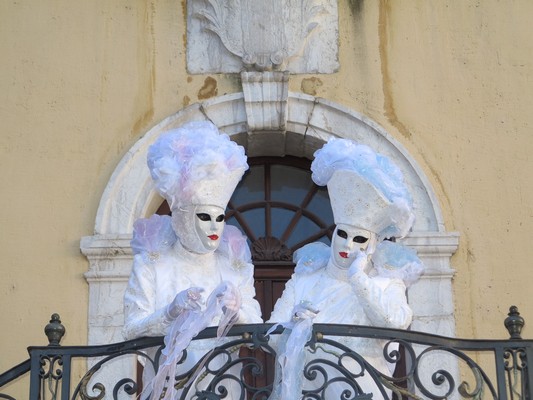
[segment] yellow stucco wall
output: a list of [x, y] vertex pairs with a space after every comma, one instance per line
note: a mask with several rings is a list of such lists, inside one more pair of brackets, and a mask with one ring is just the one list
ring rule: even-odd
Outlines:
[[[187, 75], [185, 65], [185, 1], [79, 0], [0, 1], [0, 190], [0, 248], [2, 256], [0, 285], [1, 345], [0, 372], [25, 359], [27, 345], [47, 344], [42, 329], [54, 311], [60, 314], [68, 332], [62, 344], [84, 344], [87, 340], [87, 284], [83, 276], [89, 264], [79, 250], [80, 237], [92, 234], [98, 203], [110, 175], [124, 154], [148, 129], [186, 105], [211, 97], [241, 90], [237, 75]], [[452, 260], [456, 273], [454, 289], [458, 337], [507, 338], [502, 322], [510, 305], [516, 303], [526, 320], [525, 337], [532, 338], [533, 310], [530, 305], [533, 216], [533, 134], [533, 55], [532, 28], [533, 3], [529, 0], [501, 1], [339, 0], [340, 72], [330, 75], [291, 76], [290, 90], [329, 99], [371, 117], [402, 143], [418, 162], [436, 191], [448, 231], [458, 231], [461, 235], [459, 248]]]

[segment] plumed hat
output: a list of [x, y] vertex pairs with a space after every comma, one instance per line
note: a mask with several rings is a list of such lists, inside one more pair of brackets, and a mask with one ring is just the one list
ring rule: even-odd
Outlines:
[[187, 123], [180, 127], [162, 134], [149, 148], [147, 159], [149, 169], [157, 190], [169, 203], [171, 209], [181, 208], [191, 205], [213, 205], [225, 209], [234, 190], [244, 173], [248, 168], [247, 159], [243, 147], [230, 140], [226, 134], [221, 134], [215, 125], [209, 122], [201, 121]]
[[402, 173], [388, 158], [373, 151], [370, 147], [345, 139], [332, 139], [314, 154], [315, 158], [311, 165], [312, 177], [315, 183], [322, 186], [327, 185], [330, 199], [336, 224], [346, 224], [367, 230], [376, 233], [379, 238], [402, 237], [408, 233], [414, 221], [411, 197], [404, 182]]

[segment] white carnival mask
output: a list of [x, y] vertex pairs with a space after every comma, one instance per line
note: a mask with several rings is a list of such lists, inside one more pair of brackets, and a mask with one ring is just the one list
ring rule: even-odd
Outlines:
[[334, 264], [339, 268], [348, 269], [353, 262], [360, 251], [368, 251], [369, 255], [372, 253], [375, 247], [376, 235], [369, 231], [364, 229], [345, 224], [338, 224], [333, 234], [331, 249]]
[[190, 251], [201, 254], [205, 254], [215, 251], [219, 245], [225, 225], [224, 209], [220, 207], [212, 205], [192, 205], [182, 209], [173, 210], [172, 219], [172, 225], [183, 247]]

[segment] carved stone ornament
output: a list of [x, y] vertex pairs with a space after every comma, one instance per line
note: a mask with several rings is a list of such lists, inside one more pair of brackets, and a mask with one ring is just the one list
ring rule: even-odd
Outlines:
[[187, 0], [187, 66], [190, 73], [238, 73], [245, 69], [258, 71], [273, 70], [288, 71], [292, 73], [334, 73], [338, 68], [338, 16], [336, 0]]
[[288, 249], [286, 245], [282, 243], [279, 239], [272, 237], [261, 237], [252, 244], [252, 257], [254, 261], [292, 261], [292, 252]]

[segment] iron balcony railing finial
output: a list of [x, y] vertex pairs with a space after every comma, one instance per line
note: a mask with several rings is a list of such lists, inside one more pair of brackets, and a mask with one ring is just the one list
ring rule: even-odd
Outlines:
[[55, 313], [51, 317], [50, 321], [45, 327], [44, 331], [47, 337], [49, 342], [49, 346], [59, 346], [61, 340], [65, 333], [65, 328], [62, 324], [59, 314]]
[[508, 317], [505, 319], [504, 324], [508, 331], [510, 335], [510, 339], [521, 339], [521, 332], [525, 322], [523, 317], [521, 317], [517, 307], [513, 305], [509, 310]]

